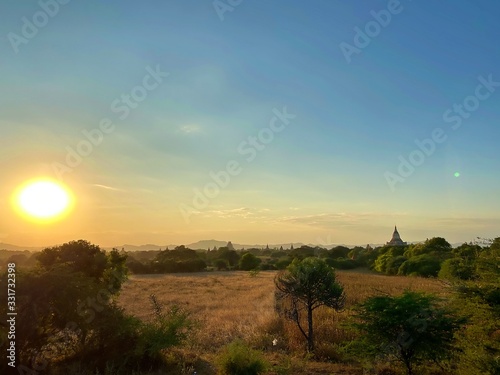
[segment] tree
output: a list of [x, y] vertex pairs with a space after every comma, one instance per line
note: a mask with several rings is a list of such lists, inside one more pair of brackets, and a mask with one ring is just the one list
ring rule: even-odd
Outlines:
[[437, 276], [441, 266], [441, 263], [439, 259], [429, 254], [425, 254], [423, 255], [413, 256], [400, 265], [398, 271], [398, 275], [412, 275], [426, 277], [435, 277]]
[[442, 259], [449, 257], [452, 250], [452, 246], [442, 237], [434, 237], [430, 239], [427, 239], [424, 243], [420, 243], [410, 247], [405, 253], [404, 255], [409, 258], [415, 256], [427, 254], [431, 254]]
[[127, 256], [119, 252], [115, 249], [108, 253], [100, 249], [100, 247], [84, 240], [72, 241], [58, 246], [44, 249], [38, 256], [37, 260], [43, 271], [48, 271], [54, 268], [63, 266], [73, 273], [80, 273], [91, 278], [96, 282], [106, 287], [111, 283], [114, 290], [119, 290], [123, 281], [126, 279], [127, 269], [125, 265]]
[[441, 268], [438, 274], [439, 278], [450, 280], [472, 280], [475, 276], [474, 267], [472, 263], [466, 259], [458, 258], [451, 258], [446, 260], [442, 263]]
[[234, 250], [230, 250], [226, 247], [222, 247], [217, 250], [216, 258], [222, 259], [226, 260], [231, 267], [233, 267], [237, 265], [240, 258], [240, 255]]
[[[121, 367], [115, 374], [129, 374], [143, 367], [149, 369], [160, 366], [161, 350], [169, 346], [177, 345], [183, 333], [189, 326], [187, 316], [177, 309], [174, 314], [161, 315], [152, 323], [142, 323], [139, 319], [125, 314], [122, 308], [118, 307], [112, 297], [118, 293], [126, 275], [126, 256], [116, 250], [107, 252], [86, 241], [80, 240], [43, 250], [38, 257], [39, 266], [29, 271], [16, 270], [16, 321], [23, 323], [16, 326], [15, 339], [18, 362], [24, 366], [38, 366], [50, 364], [50, 373], [74, 373], [65, 366], [77, 365], [86, 373], [104, 372], [108, 368]], [[0, 288], [0, 300], [7, 301], [7, 288]], [[6, 317], [7, 303], [0, 304], [0, 314]], [[7, 337], [6, 325], [0, 325], [0, 337]], [[8, 347], [6, 341], [0, 341], [0, 351], [5, 352]], [[0, 372], [5, 373], [6, 361], [0, 363]], [[0, 274], [0, 284], [7, 280], [7, 274]]]
[[250, 253], [245, 253], [241, 258], [239, 262], [239, 269], [247, 271], [252, 270], [256, 268], [260, 265], [261, 261], [262, 260], [258, 258], [254, 255]]
[[440, 300], [435, 296], [410, 291], [406, 291], [400, 296], [378, 296], [370, 298], [356, 307], [353, 326], [363, 335], [357, 341], [366, 352], [374, 357], [380, 356], [393, 357], [404, 365], [408, 375], [412, 375], [417, 364], [426, 360], [438, 362], [449, 357], [454, 349], [454, 335], [466, 322], [465, 318], [457, 317], [454, 312], [440, 305]]
[[[43, 250], [37, 257], [39, 266], [28, 272], [17, 272], [16, 277], [16, 310], [18, 319], [23, 322], [16, 332], [16, 337], [21, 344], [18, 348], [19, 359], [25, 363], [30, 363], [40, 357], [46, 349], [56, 350], [53, 356], [64, 356], [71, 350], [75, 351], [87, 344], [88, 340], [96, 337], [94, 327], [98, 320], [97, 316], [110, 306], [111, 297], [117, 293], [126, 277], [125, 256], [114, 250], [108, 253], [87, 241], [79, 240]], [[2, 288], [0, 295], [4, 299], [4, 292]]]
[[493, 240], [490, 240], [490, 246], [488, 247], [482, 252], [477, 260], [477, 272], [480, 279], [487, 282], [493, 283], [500, 284], [500, 237], [498, 237]]
[[348, 248], [344, 246], [339, 245], [339, 246], [334, 247], [330, 250], [328, 252], [328, 257], [335, 259], [336, 258], [346, 258], [351, 250], [351, 249]]
[[[345, 296], [343, 287], [337, 282], [334, 270], [322, 259], [313, 257], [309, 257], [301, 261], [296, 259], [288, 266], [287, 270], [280, 272], [275, 278], [276, 294], [276, 309], [279, 315], [284, 316], [296, 323], [300, 331], [307, 341], [307, 348], [309, 352], [314, 352], [313, 311], [321, 306], [326, 306], [334, 309], [338, 311], [344, 307], [345, 301]], [[302, 326], [302, 312], [305, 311], [307, 319], [307, 333]]]
[[228, 268], [228, 263], [226, 260], [222, 259], [217, 259], [213, 262], [214, 264], [214, 265], [219, 271], [222, 270], [227, 270]]

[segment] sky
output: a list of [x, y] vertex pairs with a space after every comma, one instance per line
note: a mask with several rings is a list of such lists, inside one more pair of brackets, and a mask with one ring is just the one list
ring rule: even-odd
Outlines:
[[[99, 245], [189, 243], [204, 239], [230, 240], [234, 243], [384, 243], [390, 239], [395, 224], [405, 242], [440, 236], [453, 243], [500, 236], [500, 150], [500, 48], [500, 2], [493, 0], [442, 1], [234, 0], [108, 1], [54, 0], [29, 1], [5, 0], [0, 3], [0, 172], [0, 242], [31, 246], [47, 246], [83, 238]], [[12, 195], [27, 179], [52, 178], [73, 192], [73, 210], [58, 220], [42, 223], [24, 218], [14, 207]]]

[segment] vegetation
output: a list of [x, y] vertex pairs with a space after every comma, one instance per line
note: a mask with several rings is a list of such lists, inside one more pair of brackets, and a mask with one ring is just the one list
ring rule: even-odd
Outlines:
[[262, 354], [258, 351], [254, 350], [239, 340], [237, 340], [226, 346], [218, 357], [217, 362], [219, 373], [223, 375], [255, 375], [262, 374], [265, 370], [267, 366]]
[[[36, 253], [0, 253], [1, 262], [16, 259], [16, 304], [17, 311], [16, 350], [21, 373], [80, 374], [151, 374], [155, 373], [213, 375], [218, 371], [241, 371], [234, 368], [224, 370], [224, 364], [237, 363], [243, 373], [294, 374], [342, 373], [348, 375], [359, 375], [370, 353], [372, 374], [401, 374], [401, 369], [389, 360], [399, 358], [408, 372], [408, 364], [420, 374], [494, 375], [500, 373], [500, 239], [466, 244], [453, 248], [442, 238], [437, 237], [422, 243], [397, 247], [335, 247], [331, 249], [305, 246], [293, 249], [250, 249], [236, 251], [229, 247], [208, 250], [193, 250], [182, 246], [171, 250], [127, 253], [119, 250], [105, 251], [85, 241], [75, 241]], [[6, 337], [8, 325], [0, 325], [0, 337]], [[0, 298], [6, 302], [7, 289], [0, 290]], [[180, 275], [161, 275], [161, 273], [194, 272]], [[0, 349], [7, 351], [7, 343], [0, 340]], [[307, 354], [303, 339], [314, 354]], [[0, 307], [0, 314], [6, 314], [4, 302]], [[8, 373], [5, 360], [0, 371]], [[354, 320], [356, 329], [346, 323]], [[256, 361], [245, 362], [248, 355]], [[387, 345], [387, 336], [395, 345]], [[440, 343], [439, 348], [432, 348], [433, 343]]]
[[[33, 270], [16, 272], [16, 321], [21, 322], [15, 331], [17, 361], [23, 366], [44, 369], [54, 373], [66, 373], [75, 366], [93, 372], [112, 367], [116, 373], [128, 374], [132, 371], [161, 366], [161, 350], [179, 344], [183, 337], [181, 333], [189, 328], [189, 321], [184, 313], [177, 310], [167, 315], [158, 314], [154, 322], [143, 322], [135, 317], [128, 315], [114, 302], [126, 277], [125, 256], [116, 251], [106, 252], [86, 241], [80, 240], [43, 250], [37, 257], [38, 264]], [[7, 301], [7, 288], [2, 288], [0, 299]], [[6, 327], [1, 326], [1, 337], [6, 337]], [[8, 350], [7, 341], [0, 346], [3, 351]], [[6, 302], [0, 308], [5, 316]], [[3, 360], [3, 370], [9, 369]], [[2, 281], [8, 278], [3, 274]]]
[[378, 296], [370, 298], [356, 307], [354, 318], [356, 322], [352, 325], [361, 333], [360, 338], [351, 347], [359, 346], [362, 352], [366, 353], [376, 358], [388, 358], [393, 357], [404, 365], [408, 375], [414, 374], [415, 366], [426, 361], [432, 361], [437, 363], [449, 358], [455, 349], [455, 342], [454, 335], [466, 321], [464, 318], [457, 317], [453, 312], [439, 305], [439, 300], [433, 296], [415, 292], [406, 291], [400, 296]]
[[[307, 347], [309, 352], [314, 352], [314, 338], [313, 311], [320, 307], [325, 306], [337, 310], [343, 309], [345, 302], [345, 296], [343, 288], [337, 281], [333, 269], [323, 260], [319, 258], [310, 257], [299, 261], [297, 258], [285, 271], [278, 274], [275, 279], [275, 284], [277, 289], [275, 294], [276, 302], [276, 309], [279, 315], [284, 316], [296, 323], [300, 331], [307, 340]], [[302, 312], [305, 311], [307, 322], [307, 333], [302, 326]]]

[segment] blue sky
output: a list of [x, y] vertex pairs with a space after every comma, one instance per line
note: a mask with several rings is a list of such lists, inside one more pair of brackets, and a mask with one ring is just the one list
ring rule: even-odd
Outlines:
[[[478, 85], [485, 81], [500, 82], [500, 52], [498, 48], [500, 4], [492, 0], [462, 1], [353, 1], [243, 0], [230, 11], [218, 14], [212, 1], [70, 1], [48, 9], [56, 10], [33, 36], [23, 34], [24, 16], [30, 22], [44, 22], [42, 3], [7, 0], [0, 5], [1, 95], [0, 110], [2, 193], [0, 228], [0, 242], [48, 245], [82, 237], [106, 246], [127, 243], [187, 243], [211, 237], [238, 243], [321, 242], [360, 244], [386, 242], [396, 223], [404, 240], [415, 241], [439, 235], [454, 243], [499, 235], [500, 215], [498, 194], [500, 89], [494, 85], [479, 91], [485, 99], [474, 99]], [[15, 216], [10, 198], [14, 189], [26, 180], [44, 176], [59, 179], [75, 194], [74, 211], [61, 222], [39, 225]], [[269, 126], [275, 111], [285, 109], [294, 117], [249, 163], [237, 147]], [[85, 130], [98, 129], [103, 118], [113, 121], [113, 129], [69, 172], [56, 174], [54, 166], [66, 165], [68, 148], [76, 150]], [[142, 84], [152, 68], [169, 74], [122, 120], [111, 108], [112, 103]], [[411, 152], [419, 151], [414, 141], [430, 138], [438, 127], [447, 137], [410, 174], [388, 184], [387, 175], [397, 175], [401, 157], [408, 161]], [[231, 159], [237, 162], [241, 170], [202, 207], [192, 200], [212, 180], [209, 173], [223, 170]], [[443, 119], [443, 113], [466, 100], [469, 109], [457, 129]], [[373, 34], [367, 47], [355, 46], [356, 29]], [[340, 46], [344, 43], [359, 49], [348, 62]], [[391, 16], [385, 27], [374, 25], [374, 13]]]

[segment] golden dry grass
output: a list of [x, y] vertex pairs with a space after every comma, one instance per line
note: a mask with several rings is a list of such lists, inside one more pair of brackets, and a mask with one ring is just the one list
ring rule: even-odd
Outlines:
[[[149, 295], [155, 294], [160, 303], [167, 307], [176, 304], [188, 310], [199, 323], [199, 327], [191, 340], [191, 346], [202, 352], [214, 352], [224, 345], [238, 337], [251, 342], [254, 346], [270, 349], [273, 338], [280, 340], [278, 347], [298, 352], [303, 349], [303, 340], [300, 333], [293, 324], [284, 323], [276, 318], [274, 310], [274, 277], [276, 273], [272, 271], [266, 271], [252, 277], [246, 272], [211, 272], [192, 274], [154, 275], [133, 275], [124, 285], [118, 302], [129, 313], [146, 320], [152, 318], [152, 311]], [[371, 296], [382, 293], [399, 294], [406, 289], [430, 292], [442, 295], [447, 293], [445, 286], [436, 280], [430, 279], [376, 275], [368, 272], [360, 272], [356, 271], [337, 271], [338, 280], [344, 285], [347, 297], [346, 310], [338, 313], [326, 308], [318, 309], [315, 316], [316, 336], [320, 353], [331, 359], [336, 357], [331, 345], [349, 338], [349, 334], [340, 325], [350, 313], [349, 308]]]

